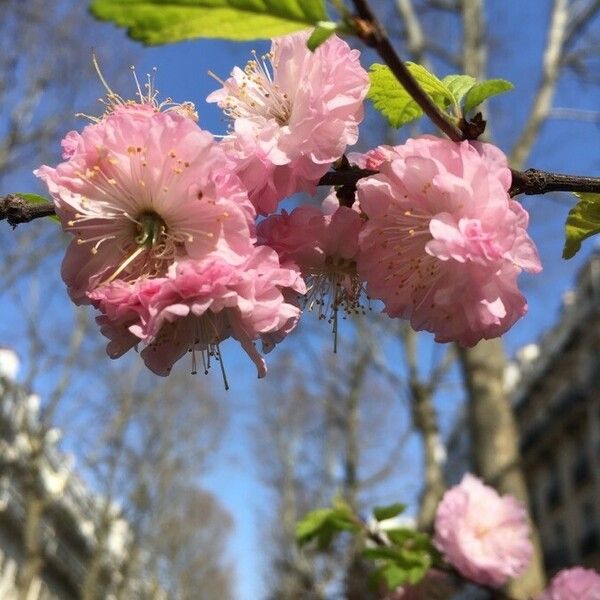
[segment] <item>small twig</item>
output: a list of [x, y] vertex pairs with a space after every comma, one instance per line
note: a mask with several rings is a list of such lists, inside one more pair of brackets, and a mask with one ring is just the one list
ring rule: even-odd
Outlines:
[[354, 170], [342, 171], [332, 171], [327, 173], [319, 180], [318, 185], [321, 186], [332, 186], [351, 185], [355, 185], [359, 179], [369, 176], [377, 174], [379, 171], [367, 169], [352, 169]]
[[6, 220], [14, 228], [19, 224], [26, 223], [38, 218], [54, 215], [55, 211], [54, 205], [49, 203], [41, 204], [34, 204], [19, 196], [10, 194], [0, 199], [0, 220]]
[[357, 34], [368, 46], [373, 47], [395, 75], [397, 79], [433, 123], [453, 141], [460, 141], [464, 139], [464, 135], [458, 127], [448, 120], [448, 116], [440, 109], [436, 105], [415, 79], [410, 72], [395, 50], [387, 34], [371, 9], [367, 0], [353, 0], [357, 15], [355, 19], [355, 26]]

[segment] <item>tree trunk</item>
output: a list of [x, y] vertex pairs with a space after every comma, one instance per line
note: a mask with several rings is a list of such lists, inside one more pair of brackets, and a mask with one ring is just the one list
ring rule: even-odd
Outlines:
[[[473, 348], [460, 350], [460, 357], [465, 384], [468, 394], [468, 414], [472, 448], [473, 463], [477, 473], [489, 484], [498, 489], [501, 493], [514, 495], [529, 508], [529, 497], [524, 474], [520, 460], [518, 429], [510, 402], [504, 391], [503, 378], [506, 360], [501, 340], [496, 339], [481, 342]], [[534, 555], [529, 568], [523, 577], [508, 584], [509, 593], [515, 598], [524, 600], [537, 596], [544, 590], [545, 576], [538, 533], [534, 525], [530, 522], [534, 547]]]
[[436, 509], [446, 489], [443, 466], [440, 456], [441, 442], [431, 389], [421, 383], [411, 385], [412, 416], [415, 428], [422, 436], [423, 444], [425, 476], [425, 486], [420, 499], [420, 505], [418, 517], [418, 525], [421, 530], [427, 531], [432, 530]]
[[39, 578], [44, 564], [40, 537], [41, 533], [41, 522], [45, 507], [44, 501], [31, 489], [27, 486], [24, 492], [25, 510], [23, 537], [24, 550], [25, 558], [22, 567], [19, 571], [16, 582], [17, 586], [19, 600], [28, 600], [30, 590], [35, 581]]

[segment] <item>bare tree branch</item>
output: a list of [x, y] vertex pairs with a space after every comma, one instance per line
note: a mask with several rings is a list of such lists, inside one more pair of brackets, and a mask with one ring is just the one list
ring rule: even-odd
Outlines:
[[407, 42], [408, 49], [414, 61], [424, 66], [427, 66], [427, 60], [425, 54], [425, 36], [419, 19], [414, 9], [412, 0], [396, 0], [396, 4], [397, 10], [403, 20]]
[[569, 0], [554, 0], [548, 37], [543, 59], [542, 79], [536, 92], [531, 110], [525, 126], [513, 149], [510, 160], [514, 168], [521, 169], [529, 156], [540, 131], [542, 125], [551, 110], [553, 98], [560, 71], [562, 51], [565, 40], [569, 14]]
[[487, 55], [487, 51], [485, 39], [485, 29], [482, 0], [462, 0], [461, 9], [462, 13], [463, 31], [462, 63], [464, 72], [479, 80], [483, 80], [485, 76]]

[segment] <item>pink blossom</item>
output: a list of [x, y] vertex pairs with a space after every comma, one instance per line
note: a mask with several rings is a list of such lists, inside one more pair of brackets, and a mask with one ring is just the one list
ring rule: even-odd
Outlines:
[[94, 306], [102, 311], [102, 315], [96, 317], [96, 321], [100, 327], [101, 333], [110, 340], [107, 346], [107, 353], [110, 358], [117, 359], [140, 342], [140, 338], [130, 331], [130, 327], [135, 328], [139, 322], [147, 323], [150, 315], [150, 304], [163, 285], [167, 282], [167, 278], [154, 278], [152, 279], [140, 279], [131, 284], [120, 280], [116, 280], [107, 285], [101, 286], [89, 292], [88, 296]]
[[238, 178], [231, 173], [228, 159], [209, 133], [203, 131], [191, 120], [173, 111], [164, 113], [139, 105], [137, 109], [126, 106], [112, 112], [96, 123], [86, 126], [79, 138], [70, 132], [62, 145], [70, 158], [55, 168], [43, 166], [35, 172], [48, 186], [64, 229], [74, 235], [63, 262], [62, 273], [72, 298], [77, 303], [86, 302], [86, 292], [116, 278], [131, 282], [140, 277], [162, 277], [175, 259], [185, 256], [197, 259], [215, 251], [233, 264], [245, 261], [254, 241], [254, 211]]
[[103, 332], [110, 340], [108, 351], [111, 356], [119, 355], [142, 340], [145, 346], [141, 354], [147, 366], [156, 374], [167, 375], [175, 362], [188, 352], [192, 353], [193, 371], [196, 371], [196, 352], [200, 355], [204, 370], [209, 368], [212, 357], [222, 362], [220, 343], [229, 337], [236, 338], [257, 366], [259, 377], [266, 375], [265, 361], [255, 348], [254, 341], [264, 338], [267, 351], [295, 327], [301, 311], [283, 293], [290, 291], [301, 294], [307, 291], [297, 269], [281, 267], [276, 252], [266, 247], [255, 248], [243, 264], [233, 265], [217, 255], [198, 261], [187, 259], [172, 264], [165, 277], [138, 281], [132, 284], [115, 281], [90, 293], [90, 298], [103, 314], [99, 319]]
[[66, 160], [70, 158], [74, 155], [76, 151], [81, 137], [79, 133], [73, 130], [68, 132], [65, 136], [61, 142], [62, 154], [62, 158]]
[[569, 569], [560, 571], [552, 580], [548, 588], [545, 592], [538, 600], [600, 600], [600, 576], [594, 569], [587, 569], [579, 567]]
[[360, 206], [369, 219], [360, 239], [359, 273], [367, 282], [369, 296], [383, 300], [388, 316], [408, 318], [415, 329], [434, 332], [437, 342], [457, 341], [464, 346], [473, 345], [482, 339], [497, 337], [509, 329], [527, 310], [527, 305], [517, 286], [517, 277], [522, 270], [536, 273], [542, 269], [534, 243], [527, 234], [528, 215], [518, 202], [508, 196], [512, 176], [502, 152], [489, 144], [464, 142], [458, 143], [425, 135], [392, 149], [383, 147], [382, 154], [389, 157], [378, 165], [379, 174], [361, 180], [357, 183]]
[[436, 513], [434, 543], [452, 565], [465, 577], [477, 583], [498, 587], [503, 585], [508, 579], [520, 576], [527, 568], [532, 556], [533, 548], [529, 538], [529, 529], [526, 510], [514, 497], [508, 495], [500, 497], [496, 490], [483, 484], [479, 479], [468, 474], [463, 477], [460, 484], [447, 491], [439, 505]]
[[223, 87], [209, 95], [208, 102], [217, 102], [232, 121], [232, 131], [223, 143], [238, 166], [238, 173], [250, 191], [250, 198], [260, 214], [269, 214], [275, 210], [279, 200], [297, 191], [313, 192], [317, 181], [344, 152], [347, 145], [354, 144], [358, 138], [358, 125], [363, 117], [363, 102], [369, 85], [367, 72], [360, 66], [358, 51], [350, 49], [344, 41], [334, 35], [313, 53], [305, 46], [310, 32], [299, 32], [273, 40], [271, 52], [262, 58], [254, 57], [243, 70], [236, 67], [227, 81], [221, 81]]
[[340, 308], [348, 314], [362, 313], [361, 300], [362, 286], [356, 272], [356, 262], [358, 251], [358, 235], [365, 222], [356, 211], [340, 205], [332, 215], [324, 214], [317, 206], [303, 205], [293, 210], [289, 215], [285, 210], [280, 214], [269, 216], [258, 225], [257, 233], [260, 242], [276, 250], [282, 263], [297, 264], [307, 281], [308, 291], [306, 304], [309, 308], [318, 307], [320, 318], [328, 318], [333, 324], [335, 333], [337, 326], [337, 313]]

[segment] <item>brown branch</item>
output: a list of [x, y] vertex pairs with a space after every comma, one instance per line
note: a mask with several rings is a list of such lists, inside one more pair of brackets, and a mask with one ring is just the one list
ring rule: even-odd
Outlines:
[[355, 19], [355, 26], [357, 34], [365, 44], [375, 49], [394, 74], [397, 79], [433, 123], [453, 141], [460, 141], [464, 139], [464, 135], [458, 127], [448, 120], [448, 116], [434, 104], [432, 100], [414, 78], [395, 50], [387, 34], [371, 9], [367, 0], [353, 0], [358, 15]]
[[34, 204], [17, 195], [10, 194], [0, 199], [0, 220], [5, 220], [14, 228], [19, 224], [26, 223], [38, 218], [54, 215], [55, 211], [54, 205], [49, 203], [39, 204]]
[[[524, 172], [512, 169], [513, 182], [510, 191], [511, 197], [519, 194], [532, 195], [540, 195], [552, 192], [577, 192], [600, 193], [600, 177], [579, 176], [549, 172], [533, 169], [529, 169]], [[0, 221], [5, 220], [14, 228], [19, 224], [26, 223], [39, 218], [55, 215], [55, 208], [53, 204], [47, 203], [34, 204], [15, 194], [10, 194], [4, 197], [0, 197]], [[334, 186], [355, 192], [356, 184], [360, 179], [377, 174], [376, 170], [351, 167], [347, 170], [336, 170], [328, 172], [318, 181], [317, 186]]]
[[511, 164], [516, 168], [522, 168], [531, 152], [549, 112], [552, 107], [552, 102], [560, 73], [561, 61], [569, 11], [569, 4], [567, 0], [554, 0], [546, 45], [543, 56], [542, 79], [537, 89], [525, 126], [513, 148], [510, 159]]
[[353, 169], [346, 171], [332, 171], [327, 173], [319, 180], [318, 185], [321, 186], [332, 186], [355, 185], [360, 179], [368, 176], [377, 174], [379, 171], [367, 169]]
[[518, 194], [533, 195], [538, 195], [547, 193], [560, 191], [569, 192], [577, 192], [600, 193], [600, 177], [578, 176], [548, 172], [535, 169], [529, 169], [523, 172], [511, 169], [513, 177], [510, 193], [513, 197]]

